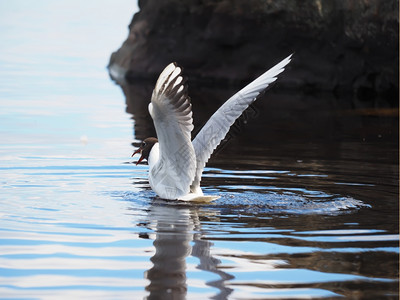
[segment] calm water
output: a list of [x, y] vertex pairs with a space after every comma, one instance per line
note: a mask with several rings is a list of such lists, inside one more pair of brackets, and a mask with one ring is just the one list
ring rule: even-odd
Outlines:
[[[119, 47], [127, 34], [127, 26], [136, 8], [132, 1], [26, 1], [0, 2], [0, 140], [0, 299], [73, 299], [92, 298], [115, 299], [291, 299], [311, 298], [398, 299], [398, 135], [396, 111], [391, 109], [369, 109], [373, 104], [324, 96], [305, 97], [292, 94], [276, 94], [279, 85], [249, 112], [206, 168], [202, 183], [205, 194], [218, 194], [221, 198], [209, 205], [193, 205], [159, 200], [148, 186], [146, 165], [135, 166], [130, 156], [133, 150], [132, 143], [152, 134], [153, 130], [145, 109], [151, 92], [152, 84], [116, 86], [109, 78], [106, 68], [110, 54]], [[195, 86], [191, 90], [196, 125], [200, 125], [233, 91], [229, 89], [201, 89]]]

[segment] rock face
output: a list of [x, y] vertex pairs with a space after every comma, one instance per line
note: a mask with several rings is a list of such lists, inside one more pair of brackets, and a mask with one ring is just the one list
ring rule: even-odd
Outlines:
[[346, 93], [353, 93], [361, 99], [384, 98], [384, 106], [398, 106], [398, 32], [399, 26], [398, 1], [392, 0], [383, 1], [377, 0], [306, 0], [302, 1], [284, 0], [280, 1], [262, 0], [184, 0], [141, 0], [139, 4], [140, 10], [134, 17], [131, 23], [129, 36], [120, 49], [112, 54], [109, 67], [111, 75], [115, 78], [122, 76], [130, 82], [141, 80], [155, 80], [164, 67], [172, 61], [176, 61], [185, 71], [192, 85], [197, 82], [204, 84], [235, 84], [249, 81], [291, 53], [295, 53], [294, 58], [289, 68], [279, 80], [280, 87], [308, 92], [319, 91], [331, 91], [337, 94]]

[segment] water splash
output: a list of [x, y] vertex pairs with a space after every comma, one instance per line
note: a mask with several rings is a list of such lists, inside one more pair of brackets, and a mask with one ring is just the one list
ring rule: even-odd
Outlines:
[[253, 214], [257, 212], [279, 214], [318, 214], [335, 215], [355, 212], [363, 208], [370, 208], [371, 206], [351, 197], [334, 195], [330, 195], [320, 192], [318, 197], [306, 195], [301, 193], [287, 192], [269, 192], [265, 193], [249, 191], [239, 193], [237, 192], [221, 194], [221, 198], [214, 203], [217, 207], [229, 208], [236, 211], [252, 213]]

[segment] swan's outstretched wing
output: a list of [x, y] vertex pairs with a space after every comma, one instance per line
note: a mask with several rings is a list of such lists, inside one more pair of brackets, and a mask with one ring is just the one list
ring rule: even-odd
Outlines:
[[196, 156], [197, 166], [195, 178], [191, 186], [191, 191], [196, 192], [200, 191], [200, 181], [203, 170], [212, 153], [224, 138], [235, 121], [251, 103], [255, 101], [258, 95], [268, 87], [273, 82], [277, 79], [277, 75], [284, 71], [284, 67], [290, 62], [292, 54], [290, 55], [249, 84], [234, 95], [229, 99], [213, 114], [209, 120], [197, 135], [193, 141], [193, 144]]
[[193, 130], [191, 104], [187, 92], [183, 77], [181, 75], [181, 69], [174, 63], [170, 63], [160, 75], [153, 92], [151, 102], [149, 105], [149, 111], [152, 117], [155, 127], [159, 144], [159, 148], [160, 154], [158, 162], [149, 174], [149, 178], [154, 180], [152, 185], [160, 185], [159, 189], [167, 189], [166, 193], [157, 191], [161, 197], [170, 198], [178, 197], [188, 193], [190, 185], [194, 179], [196, 167], [195, 154], [191, 139], [191, 131]]

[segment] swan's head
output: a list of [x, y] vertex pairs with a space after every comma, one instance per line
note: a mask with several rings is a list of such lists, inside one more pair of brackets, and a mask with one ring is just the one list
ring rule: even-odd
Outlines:
[[152, 137], [148, 137], [150, 138], [147, 138], [142, 142], [140, 146], [132, 155], [132, 158], [135, 154], [140, 153], [141, 155], [141, 156], [139, 160], [137, 161], [136, 165], [137, 165], [144, 159], [148, 160], [149, 155], [152, 148], [158, 141], [157, 138]]

